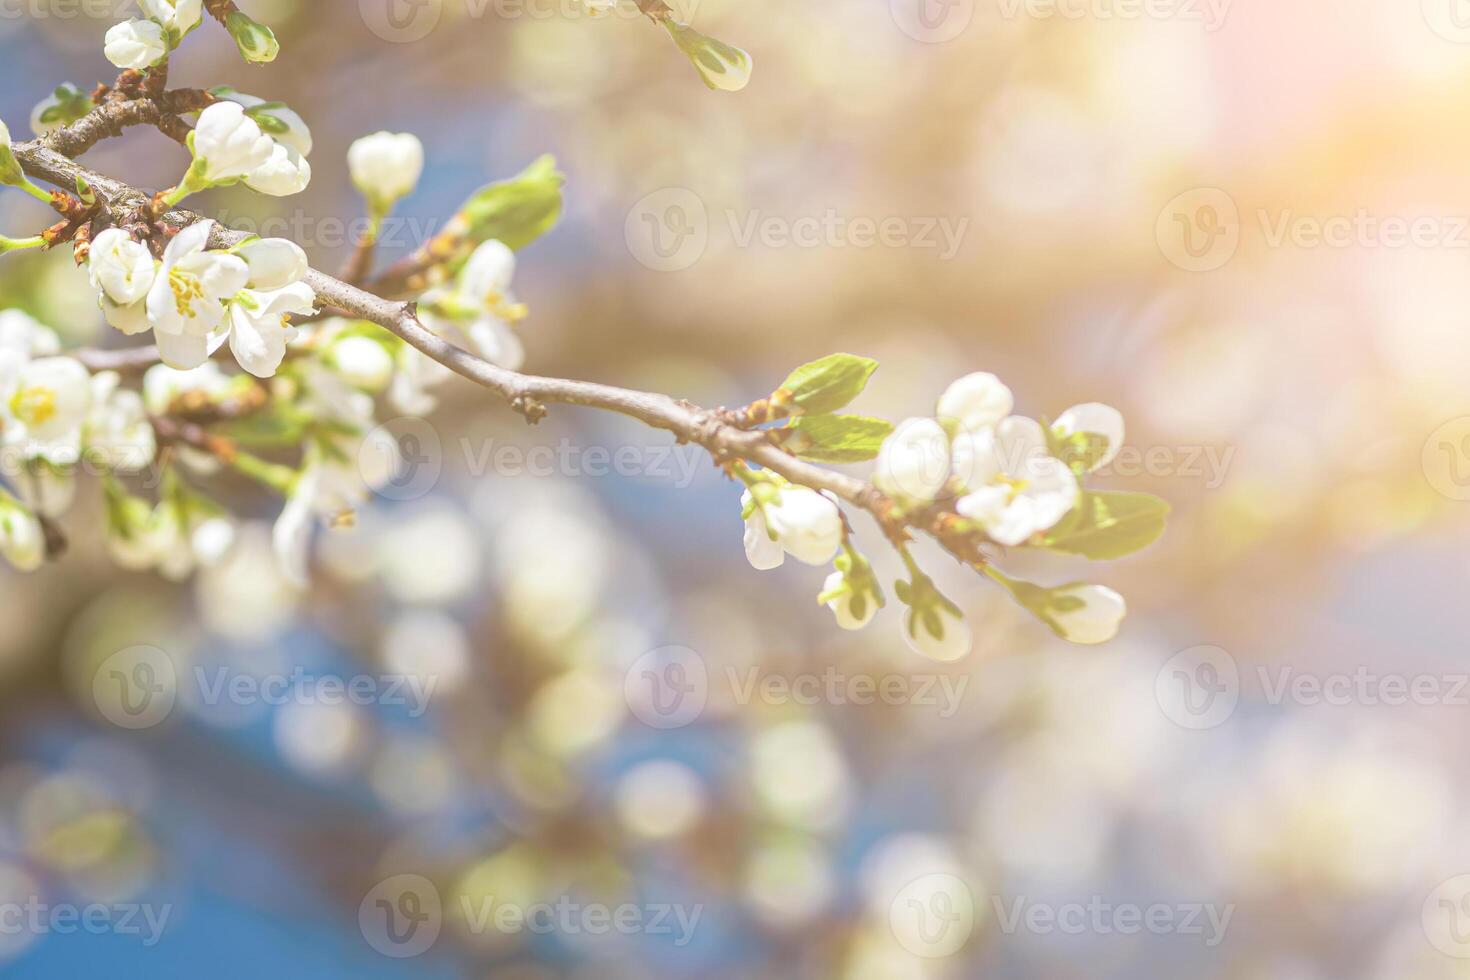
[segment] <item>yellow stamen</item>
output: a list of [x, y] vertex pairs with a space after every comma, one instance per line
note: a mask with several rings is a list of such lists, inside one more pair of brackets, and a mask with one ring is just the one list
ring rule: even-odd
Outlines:
[[10, 402], [11, 413], [28, 426], [41, 426], [57, 415], [57, 392], [53, 389], [42, 386], [32, 386], [16, 390]]
[[486, 308], [492, 313], [501, 319], [509, 323], [517, 323], [527, 318], [529, 314], [528, 307], [522, 303], [509, 303], [501, 293], [491, 291], [486, 298]]
[[193, 318], [193, 301], [203, 299], [202, 284], [198, 278], [173, 268], [169, 274], [169, 282], [175, 299], [177, 312], [182, 318]]

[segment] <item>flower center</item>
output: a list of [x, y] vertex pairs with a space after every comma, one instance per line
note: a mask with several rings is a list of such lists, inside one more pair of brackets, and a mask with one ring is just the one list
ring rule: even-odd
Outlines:
[[1018, 478], [1005, 475], [1001, 475], [996, 479], [1001, 483], [1005, 485], [1009, 491], [1008, 503], [1013, 501], [1028, 488], [1030, 481], [1023, 478]]
[[499, 292], [492, 291], [486, 297], [485, 306], [489, 312], [508, 323], [514, 324], [526, 319], [529, 310], [525, 304], [508, 302]]
[[202, 300], [204, 295], [201, 282], [198, 277], [172, 268], [169, 274], [169, 283], [174, 296], [178, 315], [185, 318], [194, 318], [193, 305], [196, 300]]
[[51, 388], [37, 385], [18, 389], [11, 398], [10, 407], [13, 415], [28, 426], [41, 426], [57, 415], [57, 392]]

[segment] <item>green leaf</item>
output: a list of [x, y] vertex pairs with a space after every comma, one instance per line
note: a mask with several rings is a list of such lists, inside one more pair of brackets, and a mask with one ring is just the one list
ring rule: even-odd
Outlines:
[[457, 215], [456, 224], [462, 224], [470, 245], [466, 253], [485, 241], [496, 239], [517, 251], [551, 229], [560, 217], [563, 204], [562, 188], [566, 177], [557, 170], [554, 158], [548, 155], [538, 159], [516, 177], [482, 187], [466, 201]]
[[788, 429], [792, 434], [785, 440], [785, 448], [800, 458], [811, 461], [836, 464], [862, 462], [876, 457], [884, 441], [893, 431], [893, 425], [885, 420], [863, 416], [826, 414], [799, 416]]
[[803, 414], [822, 415], [838, 411], [849, 403], [864, 390], [868, 380], [879, 364], [875, 360], [844, 353], [836, 353], [804, 365], [794, 370], [780, 386], [781, 401], [793, 405]]
[[1170, 508], [1164, 500], [1148, 494], [1113, 492], [1086, 492], [1074, 512], [1043, 539], [1041, 546], [1052, 551], [1081, 555], [1093, 559], [1117, 559], [1136, 552], [1157, 540], [1163, 533]]

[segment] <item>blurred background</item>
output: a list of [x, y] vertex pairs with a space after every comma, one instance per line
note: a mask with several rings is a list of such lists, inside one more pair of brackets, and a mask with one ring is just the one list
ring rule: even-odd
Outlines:
[[[457, 379], [430, 420], [436, 480], [363, 509], [356, 530], [321, 536], [307, 593], [280, 578], [268, 535], [280, 503], [237, 481], [210, 486], [245, 522], [226, 561], [179, 585], [116, 570], [102, 553], [97, 485], [84, 483], [66, 559], [31, 577], [0, 573], [0, 910], [101, 908], [94, 922], [0, 913], [3, 976], [662, 978], [1449, 978], [1470, 976], [1466, 761], [1470, 700], [1463, 620], [1470, 491], [1470, 136], [1470, 18], [1456, 0], [1294, 6], [1253, 0], [853, 0], [840, 4], [705, 0], [680, 14], [754, 56], [754, 79], [741, 94], [708, 92], [664, 32], [625, 11], [592, 20], [572, 1], [239, 0], [283, 42], [274, 66], [242, 66], [226, 34], [207, 22], [173, 60], [174, 85], [226, 85], [297, 108], [315, 131], [312, 188], [285, 201], [220, 190], [193, 203], [235, 227], [294, 238], [327, 270], [344, 260], [360, 205], [345, 176], [349, 142], [379, 129], [417, 133], [430, 161], [418, 192], [400, 205], [385, 261], [420, 245], [474, 188], [552, 152], [567, 175], [567, 213], [555, 231], [519, 254], [528, 370], [667, 392], [713, 407], [767, 394], [795, 364], [841, 349], [883, 364], [856, 409], [895, 419], [928, 412], [946, 383], [974, 369], [997, 372], [1033, 417], [1095, 399], [1124, 410], [1129, 443], [1103, 484], [1158, 493], [1175, 507], [1165, 539], [1123, 563], [1017, 558], [1006, 567], [1037, 582], [1101, 581], [1126, 595], [1131, 612], [1118, 639], [1098, 649], [1063, 645], [989, 583], [922, 547], [919, 558], [975, 624], [976, 649], [958, 664], [930, 664], [902, 645], [896, 599], [865, 632], [843, 633], [814, 601], [823, 572], [797, 564], [758, 574], [742, 558], [739, 492], [698, 454], [622, 419], [562, 408], [536, 429]], [[32, 106], [58, 83], [111, 80], [100, 42], [122, 6], [33, 0], [0, 6], [0, 114], [20, 140]], [[90, 288], [61, 253], [0, 262], [0, 298], [85, 345], [105, 336]], [[133, 731], [120, 726], [107, 658], [139, 646], [162, 651], [168, 711]], [[136, 130], [87, 154], [86, 165], [152, 189], [174, 184], [188, 157], [156, 132]], [[0, 229], [33, 235], [47, 215], [21, 194], [2, 195]], [[650, 707], [662, 677], [699, 696], [674, 718]], [[888, 583], [898, 565], [860, 518], [855, 528]], [[358, 699], [314, 697], [324, 680], [363, 682]]]

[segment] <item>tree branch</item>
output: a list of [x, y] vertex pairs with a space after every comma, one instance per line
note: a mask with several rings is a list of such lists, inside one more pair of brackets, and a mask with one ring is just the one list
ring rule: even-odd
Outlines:
[[[417, 316], [416, 303], [388, 300], [313, 269], [305, 277], [321, 303], [383, 327], [429, 357], [494, 392], [533, 424], [546, 415], [546, 404], [578, 405], [614, 412], [674, 434], [679, 441], [701, 445], [719, 465], [739, 459], [754, 462], [796, 484], [828, 492], [874, 515], [890, 538], [902, 543], [910, 526], [927, 531], [959, 560], [978, 567], [987, 560], [972, 536], [957, 532], [953, 515], [937, 507], [900, 517], [892, 501], [865, 482], [798, 459], [772, 443], [769, 432], [743, 429], [726, 421], [728, 413], [706, 410], [670, 396], [581, 381], [529, 375], [507, 370], [453, 345], [426, 328]], [[114, 221], [120, 221], [150, 200], [148, 195], [114, 179], [84, 168], [58, 151], [56, 147], [86, 146], [89, 136], [54, 135], [13, 146], [14, 155], [28, 174], [63, 187], [72, 187], [80, 176], [92, 187]], [[83, 363], [108, 367], [131, 366], [157, 355], [150, 347], [134, 351], [86, 352]], [[246, 234], [217, 226], [209, 245], [217, 248], [232, 247], [247, 238]], [[163, 222], [180, 228], [203, 219], [197, 214], [180, 210], [163, 215]], [[102, 122], [90, 122], [96, 115], [115, 107], [104, 107], [75, 125], [89, 135]], [[147, 112], [139, 108], [137, 115], [115, 116], [147, 123]]]

